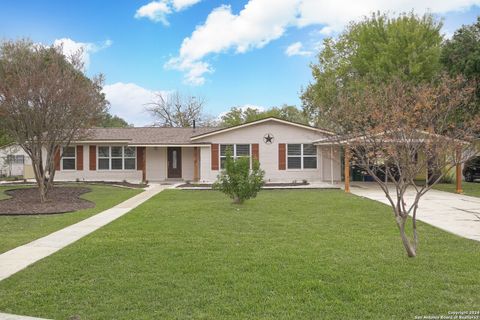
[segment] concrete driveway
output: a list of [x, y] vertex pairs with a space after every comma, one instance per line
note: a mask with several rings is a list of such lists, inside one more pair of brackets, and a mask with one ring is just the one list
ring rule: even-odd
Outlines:
[[[444, 230], [468, 239], [480, 241], [480, 198], [433, 190], [431, 190], [422, 197], [420, 201], [417, 215], [417, 219]], [[352, 182], [351, 189], [351, 193], [390, 205], [384, 193], [376, 183], [362, 183]], [[406, 200], [407, 204], [412, 202], [414, 197], [414, 192], [407, 192]]]

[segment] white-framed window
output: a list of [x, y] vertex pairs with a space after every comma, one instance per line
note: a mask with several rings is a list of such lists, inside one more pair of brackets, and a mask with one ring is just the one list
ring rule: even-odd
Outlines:
[[299, 169], [301, 170], [306, 169], [317, 169], [317, 154], [316, 147], [312, 144], [287, 144], [287, 169]]
[[24, 155], [7, 155], [6, 161], [10, 164], [24, 164], [25, 160], [25, 159]]
[[62, 157], [61, 161], [62, 165], [62, 170], [76, 170], [76, 147], [74, 146], [70, 146], [66, 147], [62, 147]]
[[236, 159], [240, 157], [250, 157], [251, 155], [251, 145], [249, 144], [221, 144], [220, 147], [220, 165], [221, 169], [224, 169], [224, 166], [226, 158], [226, 153], [228, 149], [230, 149], [232, 153], [233, 158]]
[[98, 146], [97, 154], [98, 170], [136, 170], [136, 147], [118, 146]]

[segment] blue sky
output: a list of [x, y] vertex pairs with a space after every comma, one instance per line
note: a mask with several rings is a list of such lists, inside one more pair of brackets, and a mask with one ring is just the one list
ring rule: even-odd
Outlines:
[[331, 1], [315, 0], [271, 0], [219, 1], [215, 0], [101, 1], [75, 1], [1, 0], [0, 5], [0, 39], [28, 38], [43, 44], [62, 43], [67, 53], [83, 47], [87, 75], [102, 73], [106, 76], [105, 92], [111, 104], [111, 112], [136, 125], [148, 125], [153, 121], [144, 110], [144, 104], [152, 100], [155, 92], [179, 91], [204, 97], [207, 101], [205, 112], [216, 116], [234, 106], [249, 106], [270, 107], [287, 103], [300, 107], [299, 92], [311, 79], [309, 64], [315, 60], [315, 55], [324, 37], [337, 35], [347, 23], [373, 11], [401, 12], [414, 10], [418, 13], [431, 12], [444, 20], [444, 32], [448, 38], [460, 25], [473, 23], [480, 12], [480, 0], [413, 0], [390, 1], [370, 0], [366, 1], [342, 0]]

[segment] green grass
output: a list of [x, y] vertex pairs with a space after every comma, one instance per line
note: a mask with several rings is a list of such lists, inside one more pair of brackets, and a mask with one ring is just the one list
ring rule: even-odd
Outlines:
[[[96, 203], [96, 207], [70, 213], [51, 215], [23, 216], [0, 216], [0, 253], [2, 253], [19, 246], [63, 228], [86, 218], [109, 208], [141, 192], [140, 190], [129, 189], [109, 186], [95, 185], [89, 185], [92, 191], [83, 195], [82, 198]], [[22, 186], [6, 186], [0, 188], [0, 200], [9, 198], [3, 191]]]
[[3, 192], [6, 190], [11, 188], [0, 187], [0, 200], [8, 199], [10, 197], [8, 196]]
[[[480, 197], [480, 183], [468, 182], [462, 182], [463, 195], [464, 194], [470, 196]], [[434, 186], [434, 189], [438, 189], [437, 190], [449, 192], [456, 193], [456, 184], [447, 184], [441, 183], [443, 184], [438, 184]]]
[[480, 245], [476, 242], [460, 238], [419, 222], [420, 245], [418, 258], [406, 258], [393, 218], [387, 206], [335, 190], [284, 190], [262, 191], [257, 198], [239, 206], [232, 205], [223, 195], [213, 191], [191, 191], [167, 190], [111, 224], [0, 283], [0, 310], [4, 312], [59, 319], [77, 316], [81, 319], [397, 319], [413, 319], [415, 315], [445, 314], [449, 311], [480, 310]]

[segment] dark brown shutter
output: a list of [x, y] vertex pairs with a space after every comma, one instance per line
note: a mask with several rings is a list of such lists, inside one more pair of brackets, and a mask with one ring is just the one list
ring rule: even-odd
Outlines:
[[199, 176], [200, 177], [199, 171], [200, 171], [199, 165], [200, 153], [200, 149], [199, 147], [195, 147], [193, 148], [194, 158], [194, 172], [193, 179], [194, 181], [198, 181], [200, 180]]
[[219, 145], [217, 144], [212, 144], [211, 147], [211, 170], [219, 170]]
[[75, 148], [77, 148], [76, 157], [76, 161], [77, 165], [76, 166], [76, 170], [83, 171], [83, 146], [81, 145], [79, 145]]
[[60, 152], [60, 148], [56, 148], [55, 154], [54, 157], [55, 170], [60, 170], [60, 163], [61, 159]]
[[146, 148], [144, 147], [137, 147], [137, 170], [141, 170], [142, 172], [142, 180], [145, 181], [146, 181]]
[[259, 144], [252, 144], [252, 155], [253, 159], [259, 160]]
[[89, 148], [89, 168], [91, 171], [95, 171], [96, 169], [96, 146], [94, 145], [90, 145]]
[[279, 170], [286, 170], [286, 145], [283, 143], [279, 143], [278, 146], [278, 165]]

